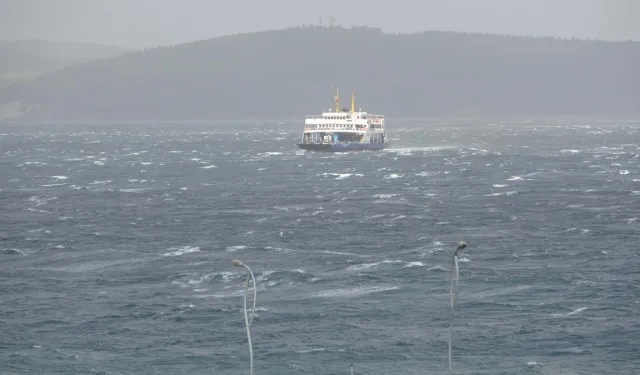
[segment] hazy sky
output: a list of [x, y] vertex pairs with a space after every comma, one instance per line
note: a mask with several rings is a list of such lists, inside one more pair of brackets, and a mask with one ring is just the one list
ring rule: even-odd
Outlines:
[[362, 25], [379, 27], [388, 32], [409, 32], [431, 30], [450, 30], [525, 35], [548, 35], [566, 37], [640, 40], [640, 0], [350, 0], [80, 0], [0, 0], [0, 39], [15, 39], [34, 38], [51, 40], [96, 42], [135, 48], [179, 43], [241, 32], [275, 29], [305, 24], [318, 24], [321, 14], [325, 25], [333, 15], [336, 24], [344, 26]]

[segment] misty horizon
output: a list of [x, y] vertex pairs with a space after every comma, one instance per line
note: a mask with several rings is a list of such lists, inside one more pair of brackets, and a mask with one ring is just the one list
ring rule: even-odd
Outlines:
[[291, 0], [281, 0], [267, 4], [246, 0], [241, 2], [218, 4], [203, 0], [192, 0], [180, 3], [165, 0], [126, 2], [121, 0], [99, 3], [74, 0], [62, 0], [54, 2], [39, 0], [4, 0], [0, 6], [0, 40], [44, 40], [58, 42], [94, 43], [136, 49], [172, 45], [230, 35], [310, 25], [332, 25], [345, 27], [362, 26], [379, 28], [386, 33], [412, 33], [428, 31], [447, 31], [522, 36], [609, 40], [640, 40], [640, 26], [634, 20], [634, 14], [640, 14], [640, 3], [629, 0], [606, 1], [588, 0], [566, 0], [559, 3], [548, 0], [519, 2], [504, 0], [489, 0], [481, 3], [461, 0], [444, 3], [437, 1], [398, 0], [393, 3], [373, 5], [360, 0], [348, 2], [328, 0], [320, 4], [304, 4]]
[[636, 42], [640, 42], [640, 37], [637, 39], [615, 39], [583, 37], [551, 35], [543, 34], [536, 35], [530, 34], [516, 34], [492, 32], [433, 29], [418, 30], [405, 32], [401, 31], [390, 31], [380, 28], [375, 25], [347, 25], [335, 24], [331, 25], [326, 22], [314, 24], [312, 23], [287, 26], [279, 28], [234, 32], [227, 34], [216, 35], [211, 37], [191, 40], [187, 40], [172, 44], [164, 44], [135, 47], [110, 43], [105, 43], [94, 41], [70, 40], [60, 40], [48, 38], [0, 39], [0, 42], [19, 43], [25, 42], [28, 43], [48, 43], [64, 45], [92, 46], [91, 45], [104, 47], [117, 48], [127, 51], [133, 52], [162, 47], [169, 47], [214, 39], [234, 36], [238, 35], [255, 34], [272, 31], [278, 31], [308, 27], [334, 27], [348, 29], [359, 28], [378, 29], [387, 35], [412, 35], [432, 32], [475, 35], [494, 36], [516, 37], [525, 38], [549, 38], [563, 40], [590, 41], [615, 42], [623, 42], [627, 41]]
[[[401, 0], [373, 5], [356, 0], [346, 3], [328, 0], [320, 5], [278, 0], [267, 5], [249, 0], [221, 5], [202, 0], [182, 2], [155, 0], [95, 2], [79, 1], [5, 0], [0, 8], [0, 118], [45, 119], [200, 119], [239, 116], [301, 115], [315, 110], [338, 85], [367, 93], [367, 106], [394, 116], [540, 115], [626, 115], [638, 113], [637, 72], [640, 44], [640, 29], [632, 16], [640, 11], [640, 2], [624, 1], [566, 0], [561, 2], [488, 0], [481, 3], [469, 1]], [[344, 56], [376, 56], [365, 63]], [[276, 98], [289, 97], [284, 108]], [[44, 40], [52, 43], [23, 41]], [[12, 43], [1, 39], [20, 40]]]

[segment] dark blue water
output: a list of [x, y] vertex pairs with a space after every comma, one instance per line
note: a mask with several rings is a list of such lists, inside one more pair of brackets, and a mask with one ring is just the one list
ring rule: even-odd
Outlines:
[[253, 268], [258, 282], [258, 314], [252, 325], [256, 374], [348, 374], [352, 362], [358, 374], [444, 374], [447, 368], [448, 285], [450, 252], [460, 239], [470, 244], [461, 261], [461, 288], [453, 338], [455, 372], [471, 374], [640, 374], [640, 123], [625, 122], [390, 122], [392, 150], [332, 155], [299, 152], [295, 147], [301, 124], [94, 124], [4, 125], [0, 131], [0, 371], [7, 373], [69, 374], [248, 374], [249, 361], [242, 309], [243, 273], [230, 262], [237, 257]]

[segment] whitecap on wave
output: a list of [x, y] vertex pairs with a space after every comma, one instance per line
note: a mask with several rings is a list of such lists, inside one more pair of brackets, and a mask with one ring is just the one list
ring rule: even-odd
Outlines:
[[387, 286], [381, 285], [379, 286], [375, 286], [348, 288], [342, 288], [326, 290], [310, 294], [313, 297], [318, 297], [322, 298], [329, 297], [355, 297], [359, 296], [373, 293], [377, 293], [387, 291], [391, 291], [401, 289], [397, 286]]
[[382, 261], [370, 263], [365, 263], [352, 265], [347, 267], [348, 270], [353, 271], [358, 271], [373, 268], [383, 264], [395, 264], [402, 263], [402, 261], [400, 260], [384, 260]]
[[200, 251], [200, 247], [188, 246], [183, 246], [181, 247], [172, 247], [167, 250], [171, 250], [163, 255], [165, 256], [179, 256]]
[[246, 249], [246, 246], [244, 245], [237, 245], [233, 246], [228, 246], [226, 249], [226, 251], [230, 252], [234, 252], [240, 250]]

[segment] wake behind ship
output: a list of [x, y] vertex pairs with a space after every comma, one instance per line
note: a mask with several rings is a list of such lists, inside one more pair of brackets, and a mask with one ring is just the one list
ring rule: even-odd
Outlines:
[[336, 111], [325, 112], [320, 115], [312, 115], [306, 116], [304, 130], [301, 142], [297, 144], [299, 148], [310, 151], [337, 152], [368, 150], [381, 150], [389, 146], [383, 115], [374, 115], [361, 111], [355, 111], [355, 98], [352, 92], [351, 111], [344, 108], [340, 109], [338, 90], [335, 97], [336, 105]]

